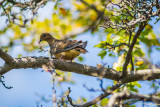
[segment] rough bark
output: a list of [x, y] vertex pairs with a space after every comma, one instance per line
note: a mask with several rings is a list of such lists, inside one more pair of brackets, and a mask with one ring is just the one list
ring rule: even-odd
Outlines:
[[[100, 68], [92, 66], [81, 64], [80, 64], [73, 62], [67, 62], [60, 60], [47, 57], [27, 57], [17, 58], [13, 58], [8, 54], [1, 49], [0, 50], [0, 56], [6, 63], [2, 66], [0, 68], [0, 75], [2, 75], [13, 69], [32, 68], [41, 68], [44, 64], [48, 65], [49, 64], [54, 65], [54, 69], [61, 70], [67, 72], [72, 72], [85, 75], [98, 77], [102, 77], [104, 78], [118, 81], [122, 79], [121, 74], [122, 76], [122, 72], [121, 71], [117, 71], [111, 68]], [[124, 79], [126, 79], [127, 82], [137, 81], [144, 80], [150, 80], [159, 79], [160, 77], [160, 69], [158, 68], [154, 68], [156, 69], [150, 69], [140, 70], [132, 72], [130, 72], [126, 75]]]

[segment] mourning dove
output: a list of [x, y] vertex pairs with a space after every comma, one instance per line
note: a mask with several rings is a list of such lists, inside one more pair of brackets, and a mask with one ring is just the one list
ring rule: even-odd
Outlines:
[[50, 50], [51, 58], [54, 54], [55, 58], [64, 60], [65, 61], [71, 61], [81, 54], [81, 53], [86, 54], [84, 53], [88, 52], [85, 48], [87, 44], [87, 41], [83, 42], [84, 41], [70, 40], [59, 40], [53, 37], [48, 33], [43, 33], [42, 35], [41, 33], [39, 44], [41, 41], [45, 41], [49, 44], [50, 48]]

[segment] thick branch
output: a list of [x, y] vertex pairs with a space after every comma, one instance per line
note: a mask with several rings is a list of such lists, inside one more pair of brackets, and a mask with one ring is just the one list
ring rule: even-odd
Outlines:
[[145, 24], [144, 26], [142, 22], [139, 26], [139, 28], [136, 33], [134, 37], [133, 38], [132, 42], [127, 53], [127, 55], [125, 59], [125, 62], [123, 66], [123, 71], [122, 75], [123, 77], [127, 75], [127, 67], [130, 61], [132, 53], [133, 48], [136, 43], [138, 37], [139, 37], [145, 26]]
[[138, 99], [144, 101], [152, 101], [159, 104], [160, 102], [160, 97], [151, 95], [144, 95], [131, 93], [123, 91], [119, 93], [114, 93], [114, 95], [110, 98], [108, 103], [106, 107], [113, 107], [115, 104], [116, 100], [121, 99]]
[[[64, 71], [78, 73], [78, 74], [82, 74], [90, 76], [102, 77], [108, 79], [110, 79], [118, 81], [121, 79], [122, 72], [113, 70], [115, 69], [109, 68], [100, 68], [92, 66], [85, 65], [71, 62], [67, 62], [56, 59], [54, 59], [46, 57], [24, 57], [20, 58], [14, 58], [14, 63], [10, 64], [5, 64], [1, 67], [0, 68], [0, 75], [2, 75], [9, 71], [13, 69], [30, 68], [41, 68], [43, 64], [53, 63], [53, 64], [55, 67], [55, 69]], [[137, 81], [142, 80], [149, 80], [160, 79], [160, 69], [146, 69], [144, 70], [140, 70], [130, 73], [127, 76], [126, 74], [125, 80], [127, 80], [127, 82]]]
[[8, 64], [12, 63], [14, 60], [10, 55], [5, 52], [0, 48], [0, 58], [1, 58]]
[[113, 79], [114, 80], [118, 80], [119, 77], [120, 79], [120, 72], [118, 72], [110, 68], [99, 68], [91, 66], [85, 65], [80, 64], [71, 62], [66, 62], [56, 59], [54, 59], [46, 57], [23, 57], [21, 58], [16, 58], [14, 59], [15, 63], [11, 65], [7, 65], [5, 64], [4, 66], [0, 67], [0, 74], [2, 75], [12, 69], [29, 68], [41, 68], [43, 64], [49, 64], [47, 63], [52, 62], [55, 67], [55, 69], [61, 70], [64, 71], [74, 72], [76, 73], [92, 76], [98, 76], [96, 77], [104, 75], [105, 78]]
[[125, 97], [126, 94], [125, 93], [127, 92], [123, 91], [119, 93], [114, 93], [112, 97], [110, 98], [108, 103], [106, 107], [113, 107], [115, 104], [117, 99], [121, 99], [119, 98]]
[[[15, 58], [13, 59], [10, 55], [5, 52], [0, 48], [0, 56], [6, 63], [2, 66], [0, 68], [0, 75], [2, 75], [9, 71], [13, 69], [30, 68], [41, 68], [44, 64], [48, 65], [48, 63], [52, 63], [53, 66], [54, 64], [55, 69], [65, 71], [77, 73], [86, 75], [91, 76], [101, 77], [118, 81], [121, 79], [122, 72], [115, 71], [115, 70], [111, 68], [107, 68], [101, 67], [101, 68], [85, 65], [71, 62], [67, 62], [56, 59], [54, 59], [46, 57], [29, 57]], [[160, 69], [147, 69], [143, 70], [139, 70], [134, 72], [128, 73], [128, 75], [126, 75], [124, 79], [128, 82], [143, 80], [147, 80], [160, 79]], [[131, 45], [133, 46], [134, 43], [133, 41]], [[132, 40], [134, 41], [134, 39]]]

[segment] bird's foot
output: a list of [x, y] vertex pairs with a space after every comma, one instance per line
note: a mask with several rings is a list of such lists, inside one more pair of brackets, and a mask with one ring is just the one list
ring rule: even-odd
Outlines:
[[56, 71], [53, 69], [48, 69], [47, 73], [48, 72], [50, 72], [51, 74]]
[[50, 58], [55, 59], [56, 59], [58, 58], [52, 57]]
[[69, 61], [72, 62], [72, 60]]

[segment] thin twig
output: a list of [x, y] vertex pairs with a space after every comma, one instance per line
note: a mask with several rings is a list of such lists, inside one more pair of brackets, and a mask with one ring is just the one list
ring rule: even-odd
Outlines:
[[67, 98], [71, 106], [72, 105], [74, 107], [79, 107], [79, 106], [74, 104], [71, 97], [69, 95], [71, 91], [70, 87], [68, 87], [68, 91], [69, 91], [67, 95]]
[[109, 89], [107, 90], [102, 94], [96, 98], [91, 101], [79, 106], [80, 107], [88, 107], [95, 104], [100, 101], [104, 98], [111, 94], [114, 90], [118, 89], [121, 85], [125, 83], [125, 81], [123, 80], [121, 81], [120, 81]]
[[129, 47], [129, 45], [125, 43], [115, 44], [113, 44], [113, 45], [106, 42], [105, 46], [110, 46], [112, 48], [106, 47], [109, 49], [113, 49], [111, 48], [116, 49], [114, 48], [119, 47], [123, 45], [124, 45], [128, 47]]
[[1, 76], [0, 79], [0, 81], [5, 88], [8, 89], [12, 89], [14, 87], [10, 86], [6, 86], [5, 82], [1, 79], [3, 78], [4, 80], [4, 76]]

